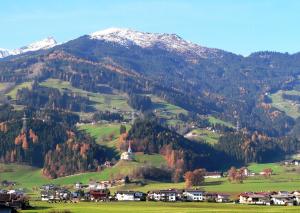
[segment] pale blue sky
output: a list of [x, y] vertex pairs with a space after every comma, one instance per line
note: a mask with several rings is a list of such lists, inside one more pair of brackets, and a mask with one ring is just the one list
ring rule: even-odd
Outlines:
[[252, 52], [260, 50], [273, 50], [292, 53], [300, 51], [300, 1], [295, 0], [171, 0], [62, 0], [0, 0], [0, 48], [15, 48], [52, 35], [60, 42], [69, 40], [85, 34], [110, 27], [121, 27], [150, 32], [175, 33], [186, 39], [204, 46], [214, 47], [240, 54], [247, 55]]

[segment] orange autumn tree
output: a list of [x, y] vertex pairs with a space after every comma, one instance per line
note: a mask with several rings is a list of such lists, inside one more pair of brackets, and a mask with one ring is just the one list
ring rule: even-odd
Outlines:
[[202, 168], [192, 171], [189, 171], [185, 173], [184, 178], [185, 180], [185, 184], [186, 188], [189, 188], [193, 186], [198, 186], [204, 183], [204, 177], [206, 173], [206, 170]]

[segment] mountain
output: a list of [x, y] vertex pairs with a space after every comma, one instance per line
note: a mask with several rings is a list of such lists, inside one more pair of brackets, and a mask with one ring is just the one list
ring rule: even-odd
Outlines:
[[91, 39], [95, 39], [102, 40], [109, 42], [113, 42], [129, 48], [131, 46], [136, 45], [143, 48], [156, 48], [165, 49], [171, 52], [175, 52], [180, 54], [192, 56], [196, 57], [197, 56], [204, 58], [211, 57], [216, 57], [221, 56], [223, 51], [216, 49], [203, 47], [201, 46], [185, 40], [175, 34], [167, 34], [151, 33], [141, 32], [129, 29], [115, 28], [110, 28], [105, 30], [94, 32], [89, 35]]
[[[35, 112], [46, 110], [63, 111], [84, 115], [97, 114], [108, 116], [112, 113], [123, 113], [124, 117], [128, 118], [128, 111], [133, 109], [155, 120], [155, 124], [146, 122], [132, 129], [136, 132], [129, 135], [138, 149], [144, 152], [149, 151], [167, 156], [178, 155], [184, 163], [184, 168], [193, 169], [200, 153], [207, 152], [207, 169], [210, 159], [225, 159], [220, 166], [217, 161], [212, 169], [218, 169], [226, 163], [238, 162], [243, 163], [269, 161], [279, 159], [298, 150], [300, 118], [290, 116], [290, 112], [273, 103], [269, 95], [282, 91], [293, 91], [293, 96], [281, 96], [295, 101], [291, 104], [296, 114], [300, 90], [300, 54], [290, 54], [265, 51], [254, 53], [246, 57], [222, 50], [200, 46], [187, 41], [174, 34], [145, 33], [127, 29], [112, 28], [107, 30], [95, 32], [58, 45], [53, 42], [45, 42], [22, 49], [24, 53], [27, 49], [40, 51], [29, 51], [24, 54], [1, 58], [0, 63], [0, 89], [4, 97], [2, 101], [17, 109], [28, 108]], [[216, 128], [221, 136], [217, 145], [207, 147], [194, 143], [189, 146], [184, 146], [190, 141], [177, 134], [186, 132], [191, 126]], [[232, 124], [238, 123], [242, 130], [211, 124], [207, 118], [212, 116]], [[1, 155], [4, 160], [15, 154], [13, 143], [8, 143]], [[56, 148], [51, 146], [52, 154], [46, 155], [53, 160], [62, 154], [61, 150], [67, 151], [68, 145]], [[90, 117], [82, 115], [82, 119], [92, 122]], [[39, 131], [36, 126], [34, 132], [38, 135]], [[7, 122], [5, 116], [0, 121]], [[24, 89], [31, 81], [31, 86]], [[81, 156], [74, 156], [74, 161]], [[123, 102], [116, 104], [122, 98]], [[6, 137], [4, 132], [1, 137]], [[72, 168], [73, 173], [77, 168]], [[52, 45], [40, 45], [46, 43]], [[10, 138], [17, 136], [12, 134]], [[111, 109], [106, 107], [112, 105]]]
[[57, 44], [56, 40], [52, 37], [49, 37], [44, 39], [33, 43], [23, 47], [16, 49], [12, 50], [2, 49], [0, 47], [0, 58], [8, 57], [9, 56], [13, 55], [17, 55], [28, 52], [37, 51], [43, 49], [48, 49], [53, 47], [57, 45]]

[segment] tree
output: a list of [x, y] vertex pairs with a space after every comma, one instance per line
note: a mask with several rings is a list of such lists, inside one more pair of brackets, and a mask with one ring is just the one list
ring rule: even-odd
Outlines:
[[243, 181], [245, 178], [244, 169], [242, 168], [238, 170], [234, 167], [231, 167], [229, 171], [228, 169], [228, 178], [229, 182], [234, 182], [243, 183]]
[[269, 177], [272, 175], [273, 171], [271, 168], [265, 168], [264, 170], [263, 168], [263, 173], [262, 173], [264, 177], [268, 178]]
[[185, 173], [184, 177], [185, 181], [185, 185], [187, 189], [188, 188], [192, 186], [197, 186], [201, 185], [204, 181], [204, 177], [206, 172], [206, 170], [201, 168], [193, 171], [189, 171]]
[[234, 182], [237, 174], [237, 169], [235, 167], [231, 167], [228, 171], [228, 178], [229, 182]]
[[130, 180], [128, 176], [125, 176], [124, 180], [125, 184], [131, 183], [130, 182]]
[[120, 128], [120, 134], [122, 134], [126, 133], [126, 126], [125, 125], [121, 125]]

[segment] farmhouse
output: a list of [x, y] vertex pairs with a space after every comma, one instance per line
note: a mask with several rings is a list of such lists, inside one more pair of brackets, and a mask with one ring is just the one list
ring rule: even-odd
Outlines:
[[294, 199], [293, 195], [289, 194], [274, 194], [276, 195], [271, 195], [271, 204], [276, 205], [293, 205], [294, 203]]
[[116, 198], [116, 200], [121, 201], [144, 201], [146, 200], [146, 196], [143, 192], [133, 191], [118, 191], [115, 196]]
[[212, 193], [209, 192], [205, 193], [205, 201], [214, 202], [216, 201], [218, 194], [216, 193]]
[[110, 191], [106, 189], [102, 189], [104, 190], [92, 190], [89, 192], [90, 196], [90, 200], [93, 201], [104, 201], [108, 200], [110, 195]]
[[55, 202], [66, 201], [70, 199], [71, 197], [71, 192], [63, 188], [52, 188], [54, 189], [46, 190], [41, 190], [41, 199], [42, 201]]
[[183, 192], [183, 196], [185, 200], [190, 201], [204, 201], [205, 197], [205, 192], [203, 190], [193, 189], [195, 190], [191, 189], [188, 189]]
[[239, 196], [239, 203], [244, 204], [252, 204], [265, 205], [270, 204], [270, 194], [268, 193], [259, 193], [247, 192], [245, 193], [241, 193]]
[[[12, 193], [8, 194], [8, 192], [3, 190], [0, 194], [0, 205], [4, 206], [3, 205], [17, 209], [24, 209], [28, 207], [29, 206], [29, 202], [25, 195], [23, 194], [16, 194]], [[9, 210], [8, 208], [7, 210]]]
[[160, 190], [152, 191], [148, 193], [148, 200], [157, 201], [163, 201], [174, 202], [183, 198], [183, 190], [180, 190], [170, 189], [168, 190]]
[[230, 201], [230, 195], [221, 193], [217, 193], [217, 197], [216, 197], [215, 201], [219, 203], [225, 203]]
[[75, 183], [75, 187], [73, 188], [77, 189], [81, 189], [85, 186], [80, 182], [76, 182], [78, 183]]
[[220, 172], [206, 172], [205, 176], [203, 177], [206, 178], [221, 178], [222, 177], [222, 173]]

